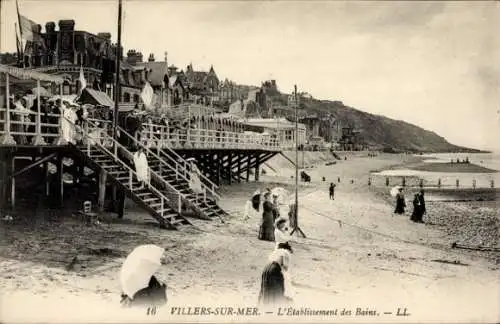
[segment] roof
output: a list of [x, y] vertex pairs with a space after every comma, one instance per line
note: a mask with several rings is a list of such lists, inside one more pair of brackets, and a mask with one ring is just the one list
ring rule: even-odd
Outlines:
[[208, 75], [208, 73], [207, 72], [199, 71], [193, 71], [186, 74], [188, 82], [196, 87], [203, 87], [203, 83], [204, 83]]
[[84, 91], [88, 93], [98, 104], [103, 106], [114, 107], [115, 103], [114, 102], [106, 93], [92, 89], [88, 88], [85, 88]]
[[53, 82], [61, 85], [64, 81], [64, 79], [58, 76], [43, 73], [31, 70], [0, 64], [0, 73], [7, 73], [12, 76], [19, 79], [32, 79], [42, 81]]
[[164, 77], [166, 73], [167, 69], [167, 63], [165, 62], [159, 62], [153, 61], [155, 62], [144, 62], [138, 63], [137, 62], [136, 67], [144, 67], [149, 71], [148, 78], [149, 82], [154, 86], [161, 86], [163, 83]]
[[[268, 128], [278, 129], [291, 129], [295, 128], [295, 123], [293, 123], [289, 121], [284, 118], [275, 119], [269, 118], [250, 118], [242, 121], [244, 124]], [[304, 129], [306, 128], [304, 124], [298, 123], [298, 128], [300, 129]]]

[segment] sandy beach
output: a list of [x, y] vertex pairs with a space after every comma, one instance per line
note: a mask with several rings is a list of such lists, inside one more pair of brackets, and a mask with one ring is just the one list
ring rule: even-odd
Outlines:
[[[452, 249], [453, 242], [494, 247], [500, 247], [498, 239], [499, 210], [495, 201], [444, 202], [433, 201], [430, 193], [425, 224], [415, 224], [409, 221], [410, 210], [403, 216], [394, 216], [391, 198], [387, 196], [387, 189], [368, 185], [369, 172], [406, 162], [398, 155], [382, 155], [369, 157], [359, 154], [326, 166], [333, 158], [325, 155], [315, 160], [311, 154], [307, 163], [313, 182], [300, 186], [299, 223], [307, 238], [296, 237], [291, 268], [296, 294], [293, 307], [304, 316], [285, 312], [253, 316], [223, 315], [205, 316], [187, 315], [187, 310], [180, 311], [175, 307], [255, 307], [260, 285], [260, 274], [275, 244], [257, 240], [258, 219], [243, 220], [243, 205], [255, 189], [278, 186], [293, 189], [293, 170], [283, 162], [270, 162], [271, 167], [279, 172], [266, 172], [259, 183], [242, 183], [223, 187], [221, 206], [231, 214], [222, 221], [216, 218], [212, 221], [193, 220], [195, 226], [178, 231], [169, 231], [157, 228], [140, 209], [131, 208], [126, 211], [125, 219], [119, 222], [110, 214], [101, 225], [89, 226], [70, 216], [72, 209], [55, 212], [38, 213], [29, 219], [14, 215], [14, 221], [0, 223], [0, 306], [1, 322], [116, 322], [120, 321], [163, 322], [203, 321], [220, 322], [298, 321], [303, 322], [498, 322], [500, 318], [499, 270], [500, 256], [497, 252], [480, 252]], [[158, 276], [167, 283], [169, 302], [154, 316], [146, 316], [145, 310], [124, 310], [119, 307], [118, 271], [126, 255], [137, 245], [148, 243], [165, 247], [167, 258]], [[330, 182], [337, 182], [335, 200], [329, 200], [327, 189]], [[330, 315], [309, 315], [308, 310], [331, 310]], [[67, 268], [74, 256], [78, 260], [71, 270]]]

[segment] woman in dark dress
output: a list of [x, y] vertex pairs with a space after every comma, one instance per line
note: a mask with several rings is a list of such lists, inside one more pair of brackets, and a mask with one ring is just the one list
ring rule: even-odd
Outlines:
[[264, 195], [263, 211], [262, 218], [262, 222], [260, 227], [258, 239], [261, 240], [270, 241], [274, 242], [275, 238], [274, 237], [274, 216], [273, 212], [274, 210], [274, 206], [270, 199], [271, 193], [267, 191]]
[[405, 204], [405, 199], [402, 188], [399, 188], [399, 191], [396, 196], [396, 207], [394, 213], [399, 214], [404, 214], [405, 212], [406, 202]]
[[413, 221], [419, 223], [423, 223], [423, 216], [426, 212], [425, 202], [424, 198], [424, 194], [423, 190], [419, 193], [415, 194], [413, 202], [414, 209], [412, 214], [410, 218]]
[[258, 301], [260, 305], [273, 305], [286, 303], [289, 299], [285, 295], [285, 279], [283, 271], [287, 270], [289, 259], [289, 255], [287, 251], [280, 249], [273, 253], [269, 263], [265, 267], [262, 273], [261, 286]]

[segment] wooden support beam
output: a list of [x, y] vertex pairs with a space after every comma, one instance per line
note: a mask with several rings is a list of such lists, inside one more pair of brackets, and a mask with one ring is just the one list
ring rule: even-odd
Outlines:
[[59, 190], [58, 195], [59, 193], [58, 199], [58, 203], [60, 207], [62, 207], [64, 203], [64, 190], [63, 171], [64, 171], [63, 156], [62, 154], [58, 154], [57, 159], [56, 165], [57, 171], [57, 182], [59, 186]]
[[[250, 168], [246, 168], [246, 182], [249, 182], [250, 176]], [[245, 158], [246, 156], [246, 160], [249, 160], [251, 155], [249, 155], [251, 154], [247, 152]]]
[[[10, 185], [11, 194], [10, 199], [11, 205], [11, 209], [14, 210], [15, 206], [16, 190], [16, 186], [15, 177], [10, 176]], [[13, 174], [15, 173], [15, 159], [11, 156], [9, 157], [10, 161], [10, 173]]]
[[98, 206], [99, 212], [103, 212], [104, 210], [106, 187], [107, 173], [103, 169], [99, 172], [98, 189]]
[[17, 172], [15, 172], [9, 176], [9, 178], [13, 178], [41, 164], [52, 159], [57, 156], [57, 153], [53, 153], [29, 165], [22, 169]]
[[231, 185], [232, 183], [232, 170], [233, 154], [231, 150], [228, 155], [229, 162], [228, 165], [228, 184]]
[[118, 188], [117, 189], [117, 211], [118, 217], [119, 219], [123, 219], [124, 215], [125, 199], [126, 198], [125, 191]]
[[222, 156], [218, 153], [215, 155], [217, 167], [217, 185], [220, 185], [221, 183], [221, 162]]
[[258, 152], [256, 156], [255, 174], [255, 181], [259, 181], [260, 162], [260, 155]]
[[237, 169], [238, 180], [237, 180], [240, 184], [241, 180], [241, 163], [242, 155], [238, 152]]

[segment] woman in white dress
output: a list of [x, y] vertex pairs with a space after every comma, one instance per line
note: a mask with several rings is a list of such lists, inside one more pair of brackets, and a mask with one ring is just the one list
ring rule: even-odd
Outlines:
[[75, 144], [75, 124], [78, 118], [77, 114], [76, 113], [71, 106], [69, 107], [64, 107], [63, 110], [63, 117], [64, 117], [61, 124], [62, 130], [63, 139], [67, 142], [70, 143]]
[[134, 153], [134, 154], [133, 158], [138, 180], [141, 184], [141, 188], [144, 188], [145, 183], [149, 183], [150, 177], [149, 168], [148, 164], [147, 157], [142, 147], [140, 147], [138, 151]]
[[200, 176], [200, 172], [196, 164], [196, 160], [193, 158], [191, 158], [186, 161], [190, 162], [190, 170], [191, 168], [190, 174], [190, 178], [189, 185], [191, 189], [197, 195], [203, 193], [202, 182], [201, 184]]

